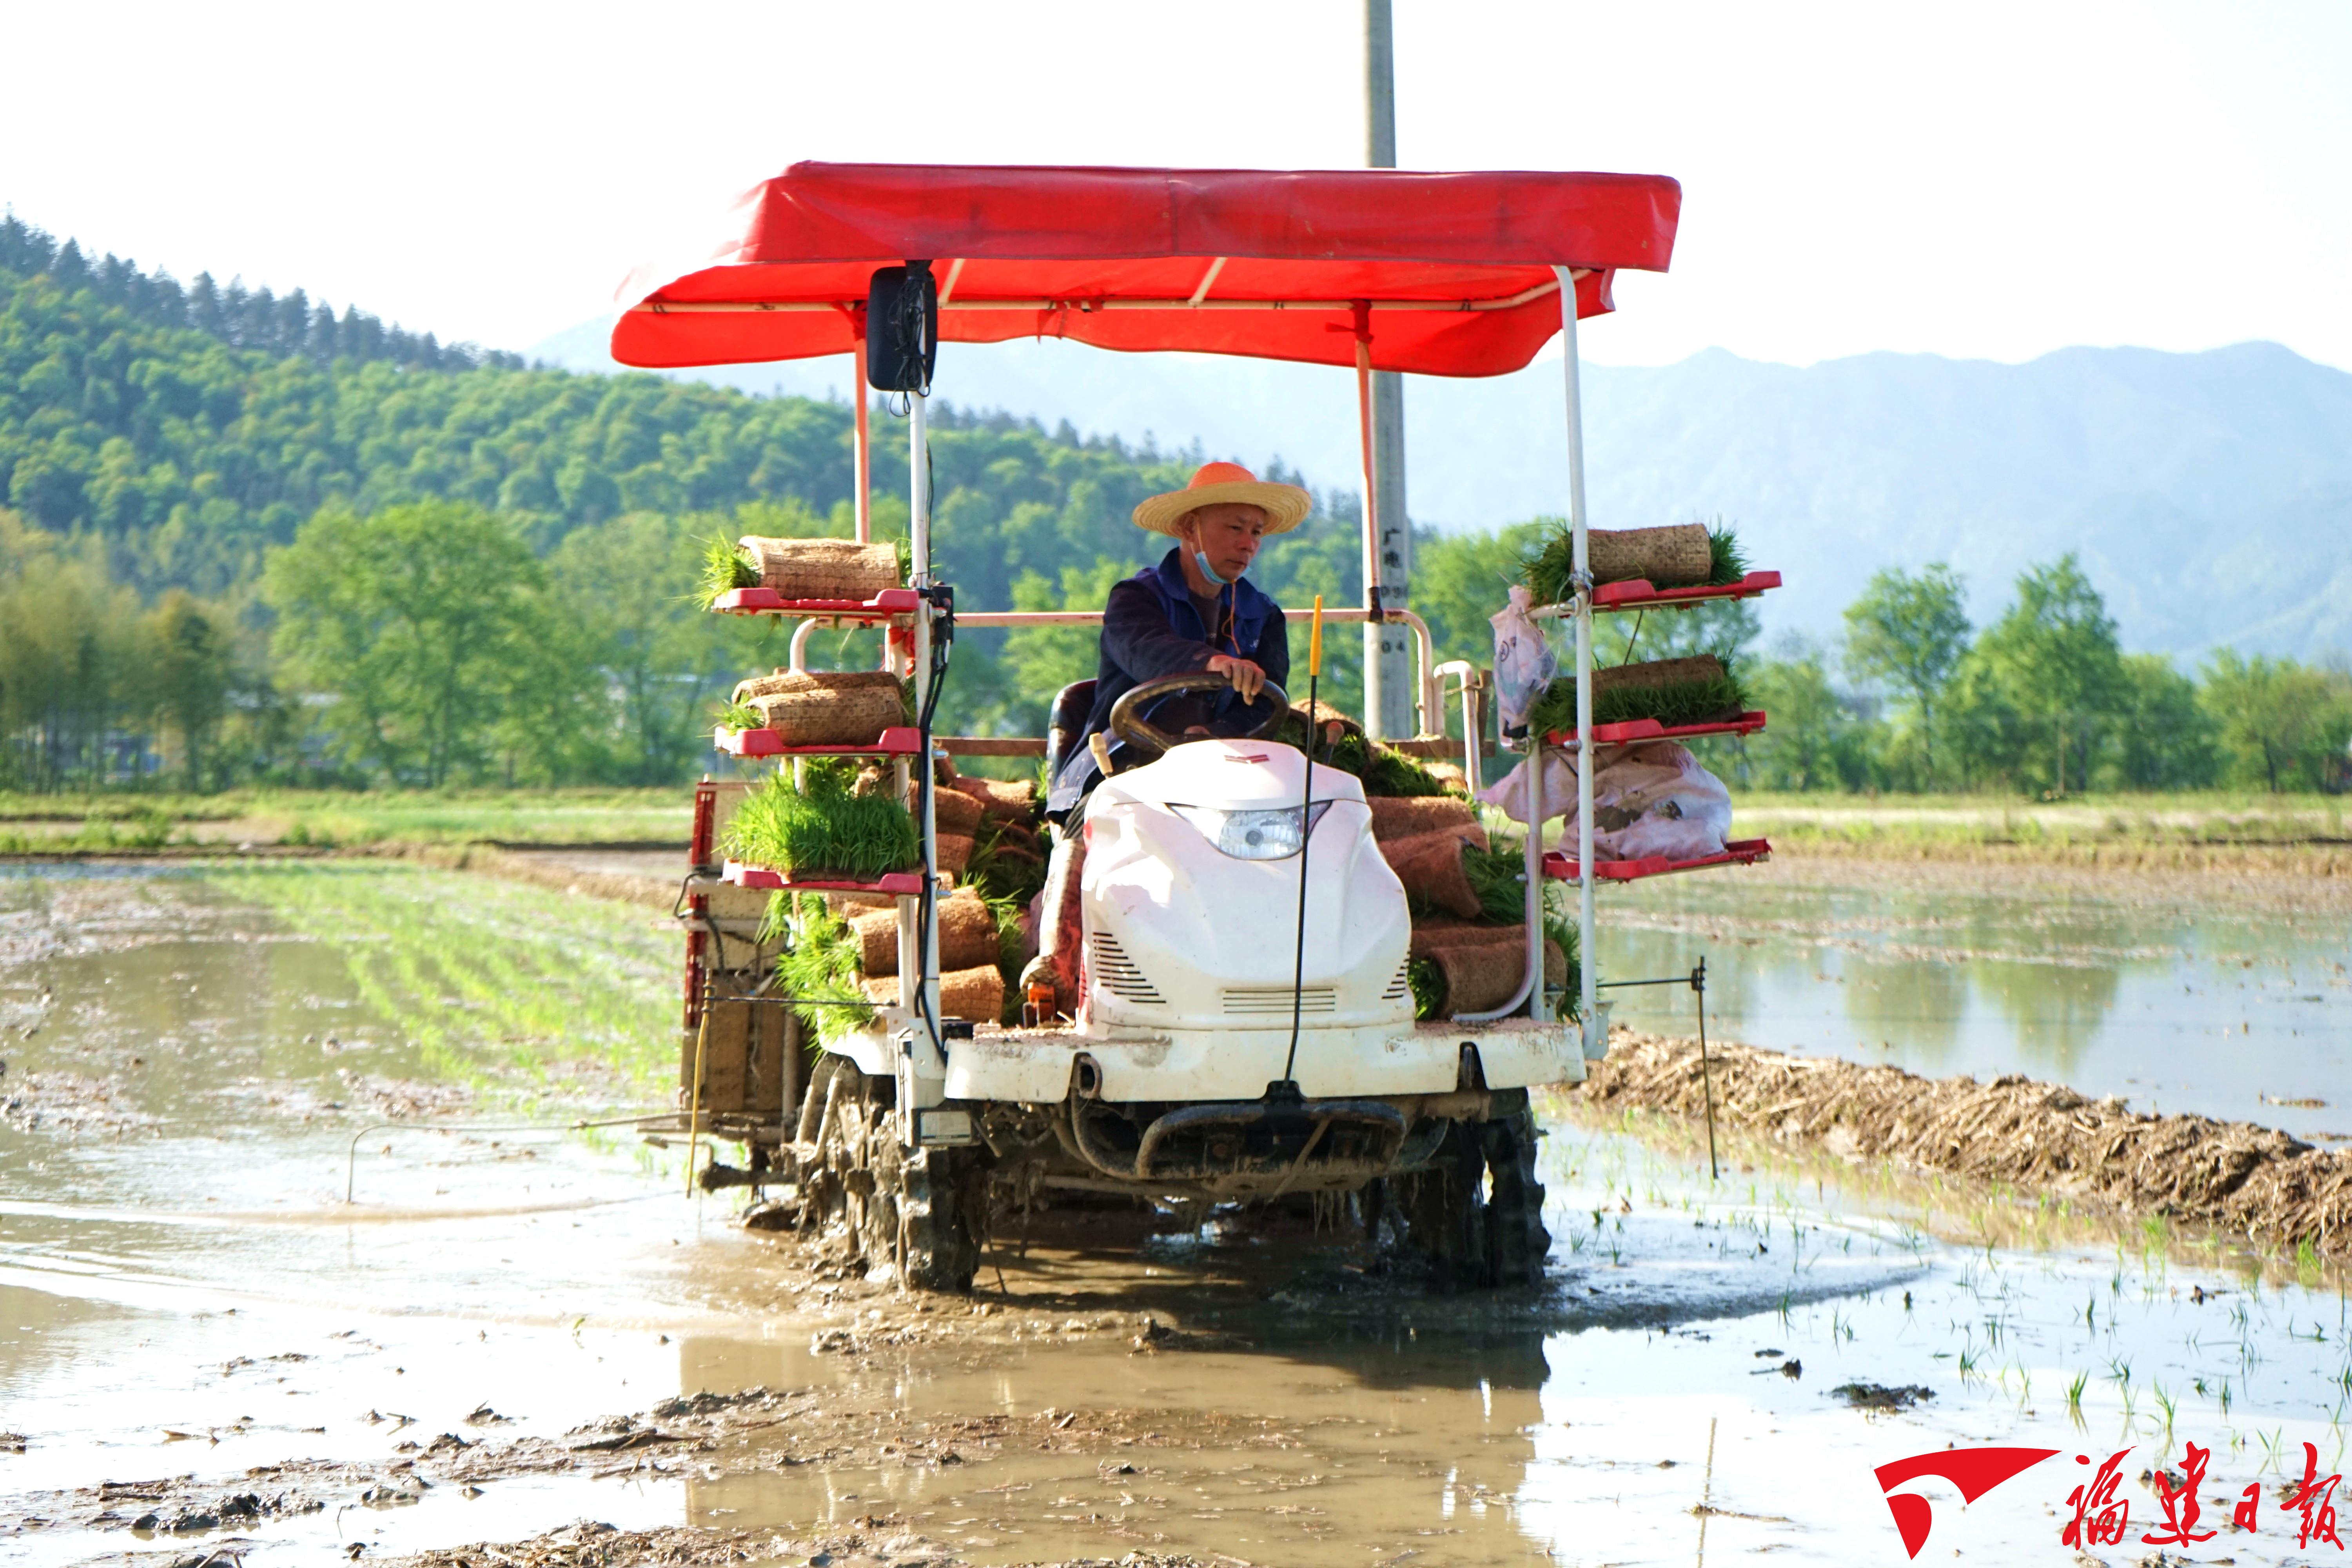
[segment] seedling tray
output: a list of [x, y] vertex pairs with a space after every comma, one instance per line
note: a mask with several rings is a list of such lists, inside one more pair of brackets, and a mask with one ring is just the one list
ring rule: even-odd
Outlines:
[[714, 731], [714, 748], [723, 753], [747, 758], [881, 755], [916, 756], [920, 751], [920, 730], [910, 726], [886, 728], [874, 743], [864, 746], [819, 745], [795, 746], [785, 743], [779, 731], [765, 728], [738, 730], [721, 726]]
[[753, 890], [824, 890], [862, 892], [890, 896], [919, 896], [923, 885], [920, 871], [888, 873], [871, 882], [843, 879], [798, 879], [780, 871], [729, 859], [722, 868], [721, 879], [728, 883]]
[[718, 595], [709, 605], [714, 612], [728, 614], [763, 614], [862, 620], [871, 623], [914, 613], [920, 604], [919, 595], [911, 588], [887, 589], [868, 601], [789, 599], [771, 588], [747, 587], [730, 590]]
[[1752, 597], [1781, 585], [1781, 574], [1775, 570], [1747, 573], [1738, 584], [1657, 589], [1646, 580], [1636, 579], [1615, 582], [1597, 586], [1592, 595], [1595, 611], [1637, 610], [1651, 607], [1672, 607], [1714, 600]]
[[[1770, 847], [1768, 839], [1729, 840], [1723, 854], [1686, 860], [1670, 860], [1663, 857], [1594, 862], [1595, 880], [1626, 882], [1663, 875], [1733, 865], [1750, 865], [1769, 858]], [[1578, 860], [1564, 853], [1551, 850], [1543, 857], [1544, 874], [1558, 880], [1579, 880], [1580, 869]]]
[[[1745, 735], [1764, 730], [1768, 715], [1760, 710], [1740, 713], [1731, 720], [1704, 724], [1669, 727], [1647, 719], [1595, 726], [1591, 735], [1596, 744], [1616, 744], [1728, 734]], [[1566, 746], [1578, 743], [1578, 733], [1555, 731], [1547, 736], [1549, 745]]]

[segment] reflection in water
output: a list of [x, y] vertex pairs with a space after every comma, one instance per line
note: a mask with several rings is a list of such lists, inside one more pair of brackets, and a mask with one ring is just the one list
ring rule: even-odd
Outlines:
[[1960, 967], [1939, 962], [1898, 958], [1877, 963], [1849, 963], [1843, 954], [1838, 955], [1845, 1015], [1856, 1039], [1869, 1042], [1872, 1031], [1888, 1017], [1898, 1017], [1906, 1021], [1910, 1058], [1926, 1070], [1943, 1072], [1957, 1048], [1969, 1001], [1969, 975]]
[[[1692, 875], [1603, 891], [1598, 958], [1602, 980], [1685, 973], [1703, 953], [1708, 963], [1710, 1033], [1772, 1048], [1893, 1063], [1922, 1073], [2053, 1077], [2094, 1096], [2122, 1095], [2142, 1110], [2189, 1111], [2277, 1126], [2299, 1135], [2351, 1134], [2352, 1005], [2352, 917], [2196, 903], [2190, 894], [2093, 897], [2076, 887], [2020, 889], [1870, 879], [1884, 868], [1861, 868], [1843, 885], [1820, 869]], [[1617, 1021], [1669, 1034], [1693, 1033], [1693, 998], [1685, 988], [1615, 991]]]
[[1971, 965], [1968, 975], [1979, 997], [1990, 999], [2009, 1022], [2023, 1070], [2037, 1078], [2072, 1080], [2078, 1074], [2082, 1057], [2106, 1025], [2121, 986], [2122, 966], [2033, 964], [1995, 960]]

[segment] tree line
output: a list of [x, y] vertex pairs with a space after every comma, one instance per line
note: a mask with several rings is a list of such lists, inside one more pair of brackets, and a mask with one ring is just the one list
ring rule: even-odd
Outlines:
[[203, 271], [184, 287], [162, 269], [150, 272], [110, 253], [93, 259], [72, 239], [62, 241], [9, 213], [0, 216], [0, 271], [24, 278], [46, 276], [66, 295], [82, 291], [146, 324], [199, 331], [233, 348], [254, 350], [273, 357], [301, 356], [323, 364], [340, 358], [359, 362], [378, 361], [433, 370], [467, 369], [481, 365], [520, 370], [526, 363], [520, 355], [464, 343], [441, 344], [432, 333], [413, 333], [349, 305], [340, 317], [324, 300], [313, 301], [299, 288], [281, 299], [267, 288], [248, 291], [236, 278], [223, 285]]
[[[593, 376], [522, 366], [509, 357], [373, 353], [298, 324], [286, 300], [186, 289], [110, 258], [96, 263], [11, 219], [0, 228], [0, 787], [49, 791], [144, 780], [206, 790], [246, 783], [674, 782], [709, 765], [710, 704], [740, 673], [785, 661], [784, 629], [704, 613], [688, 601], [700, 542], [716, 534], [849, 532], [852, 409], [637, 375]], [[1713, 759], [1750, 788], [1826, 789], [2337, 788], [2352, 722], [2352, 682], [2343, 670], [2219, 653], [2191, 676], [2160, 657], [2124, 653], [2094, 585], [2065, 558], [2021, 576], [2014, 604], [1979, 631], [1948, 569], [1884, 573], [1849, 612], [1840, 645], [1759, 644], [1751, 606], [1603, 622], [1604, 658], [1728, 653], [1772, 725]], [[1128, 517], [1142, 496], [1180, 486], [1200, 457], [940, 405], [931, 423], [935, 558], [965, 607], [1098, 608], [1111, 583], [1160, 553]], [[965, 631], [958, 637], [943, 721], [962, 732], [1039, 734], [1055, 689], [1094, 672], [1091, 630]], [[1491, 662], [1487, 620], [1549, 521], [1475, 534], [1419, 537], [1412, 600], [1448, 657]], [[1323, 493], [1306, 525], [1269, 543], [1254, 575], [1285, 605], [1360, 600], [1356, 499]], [[1360, 701], [1360, 638], [1349, 627], [1331, 639], [1324, 692], [1345, 709]], [[818, 663], [871, 664], [873, 634], [820, 634]], [[904, 472], [905, 423], [876, 416], [874, 472]], [[886, 492], [872, 506], [879, 536], [904, 537], [906, 500]]]

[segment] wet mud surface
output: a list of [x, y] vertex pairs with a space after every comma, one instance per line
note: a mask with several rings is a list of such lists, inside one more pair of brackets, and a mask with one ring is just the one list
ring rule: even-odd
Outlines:
[[[0, 1124], [0, 1553], [24, 1563], [251, 1562], [1311, 1564], [1691, 1562], [1697, 1551], [1829, 1563], [1902, 1560], [1874, 1467], [1955, 1444], [2046, 1447], [2058, 1456], [1967, 1509], [1935, 1481], [1933, 1554], [2057, 1563], [2073, 1457], [2125, 1449], [2136, 1521], [2158, 1507], [2144, 1474], [2191, 1439], [2211, 1449], [2208, 1523], [2249, 1483], [2290, 1480], [2306, 1443], [2340, 1470], [2352, 1385], [2345, 1302], [2334, 1275], [2149, 1234], [1936, 1173], [1903, 1174], [1726, 1127], [1718, 1181], [1691, 1122], [1559, 1096], [1542, 1106], [1552, 1259], [1539, 1291], [1438, 1297], [1339, 1230], [1227, 1214], [1197, 1230], [1101, 1212], [1002, 1220], [971, 1299], [913, 1298], [843, 1270], [797, 1237], [745, 1232], [730, 1202], [686, 1196], [673, 1156], [561, 1126], [647, 1092], [619, 1042], [672, 1021], [675, 954], [643, 910], [414, 868], [286, 868], [281, 885], [193, 874], [11, 888], [0, 916], [8, 1092], [39, 1074], [38, 1121]], [[2268, 1505], [2260, 1527], [2195, 1555], [2251, 1564], [2306, 1560]], [[50, 1074], [103, 1085], [109, 1111], [75, 1121]]]

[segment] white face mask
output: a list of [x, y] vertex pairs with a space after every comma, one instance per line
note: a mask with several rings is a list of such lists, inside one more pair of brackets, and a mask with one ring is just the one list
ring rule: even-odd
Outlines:
[[1193, 558], [1202, 575], [1213, 585], [1219, 588], [1231, 585], [1230, 582], [1220, 575], [1211, 563], [1204, 551], [1199, 547], [1197, 532], [1192, 539], [1183, 542], [1191, 546]]

